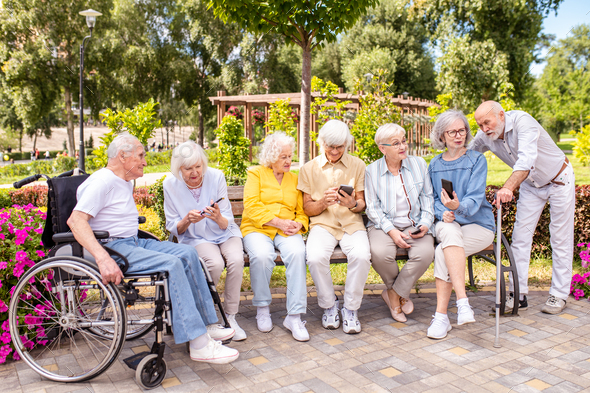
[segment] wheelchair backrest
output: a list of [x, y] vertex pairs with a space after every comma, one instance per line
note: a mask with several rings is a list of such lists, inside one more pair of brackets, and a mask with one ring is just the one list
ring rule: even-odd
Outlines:
[[90, 176], [86, 174], [73, 175], [74, 171], [70, 171], [53, 178], [47, 180], [48, 186], [48, 197], [47, 216], [42, 238], [44, 247], [51, 248], [55, 245], [52, 238], [53, 234], [58, 233], [70, 232], [67, 222], [77, 202], [77, 198], [76, 194], [78, 187]]

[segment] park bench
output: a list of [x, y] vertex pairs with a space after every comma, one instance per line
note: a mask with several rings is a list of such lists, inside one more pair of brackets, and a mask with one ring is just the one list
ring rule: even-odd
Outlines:
[[[241, 219], [244, 208], [243, 198], [244, 186], [228, 186], [228, 199], [230, 200], [235, 221], [238, 226], [241, 224]], [[495, 265], [495, 251], [496, 243], [493, 243], [485, 249], [468, 257], [468, 267], [470, 286], [475, 287], [473, 268], [473, 257], [479, 257]], [[513, 277], [517, 278], [516, 268], [512, 254], [507, 239], [502, 234], [502, 242], [507, 257], [509, 261], [509, 265], [502, 265], [502, 273], [509, 272], [513, 274]], [[338, 245], [334, 251], [330, 259], [330, 263], [347, 263], [347, 258]], [[504, 315], [505, 308], [506, 294], [504, 274], [501, 274], [501, 303], [500, 312]], [[396, 260], [408, 260], [408, 255], [407, 250], [398, 248]], [[515, 284], [514, 292], [516, 299], [519, 295], [518, 280], [514, 280]], [[277, 257], [275, 261], [277, 265], [283, 265], [279, 250], [277, 250]], [[246, 252], [244, 255], [245, 266], [249, 266], [249, 259]], [[515, 308], [511, 313], [516, 316], [519, 308]], [[366, 215], [362, 215], [366, 225], [368, 219]]]

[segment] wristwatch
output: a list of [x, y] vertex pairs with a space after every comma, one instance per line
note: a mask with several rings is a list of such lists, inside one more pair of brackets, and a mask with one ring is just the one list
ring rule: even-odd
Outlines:
[[358, 206], [358, 200], [355, 200], [355, 202], [356, 202], [354, 207], [348, 209], [352, 211], [353, 210]]

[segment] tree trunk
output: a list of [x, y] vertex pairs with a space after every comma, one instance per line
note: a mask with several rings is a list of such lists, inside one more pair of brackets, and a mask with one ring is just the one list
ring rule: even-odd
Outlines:
[[76, 147], [75, 148], [74, 130], [73, 117], [72, 106], [72, 100], [70, 87], [65, 87], [64, 93], [65, 99], [65, 104], [67, 123], [67, 132], [69, 148], [69, 155], [75, 158], [75, 153]]
[[299, 130], [300, 138], [299, 155], [300, 167], [309, 161], [310, 135], [310, 112], [311, 90], [311, 43], [305, 42], [302, 51], [302, 67], [301, 90], [301, 98], [300, 115]]
[[37, 136], [38, 136], [37, 132], [35, 132], [33, 142], [33, 146], [32, 150], [35, 151], [36, 149]]
[[198, 142], [203, 148], [204, 146], [204, 125], [203, 120], [202, 107], [200, 103], [198, 105]]

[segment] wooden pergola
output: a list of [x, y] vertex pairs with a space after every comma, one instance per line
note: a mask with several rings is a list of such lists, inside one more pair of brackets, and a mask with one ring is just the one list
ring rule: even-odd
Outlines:
[[[265, 121], [268, 120], [269, 108], [271, 104], [279, 100], [290, 99], [290, 106], [294, 108], [297, 114], [300, 114], [301, 92], [293, 93], [270, 94], [227, 96], [225, 91], [217, 91], [217, 96], [208, 98], [217, 108], [217, 126], [219, 127], [223, 118], [226, 114], [227, 109], [231, 106], [244, 106], [244, 122], [245, 136], [251, 141], [250, 150], [250, 160], [252, 160], [252, 146], [254, 142], [254, 136], [252, 120], [252, 112], [254, 108], [264, 108]], [[409, 96], [399, 95], [393, 99], [393, 104], [402, 108], [403, 114], [401, 125], [404, 125], [404, 118], [423, 119], [419, 121], [413, 121], [414, 126], [407, 136], [408, 142], [414, 146], [421, 146], [424, 139], [429, 137], [431, 126], [428, 122], [428, 108], [436, 104], [435, 102]], [[344, 93], [341, 87], [339, 93], [333, 96], [342, 101], [352, 101], [344, 107], [348, 110], [358, 111], [360, 105], [358, 95]], [[319, 132], [319, 126], [316, 115], [311, 114], [311, 132]], [[310, 159], [318, 155], [317, 143], [310, 141]], [[320, 97], [319, 93], [312, 93], [312, 102], [316, 97]], [[299, 131], [297, 137], [297, 144], [299, 147]]]

